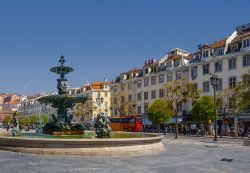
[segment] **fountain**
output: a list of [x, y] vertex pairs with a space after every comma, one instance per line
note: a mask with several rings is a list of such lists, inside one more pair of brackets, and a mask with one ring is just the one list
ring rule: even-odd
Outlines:
[[52, 116], [49, 123], [46, 124], [43, 129], [43, 133], [47, 134], [56, 135], [67, 135], [84, 134], [84, 130], [86, 129], [82, 123], [77, 122], [73, 122], [73, 115], [68, 113], [68, 109], [72, 109], [75, 104], [78, 103], [84, 103], [87, 99], [88, 98], [81, 96], [83, 95], [69, 95], [68, 92], [68, 83], [66, 77], [65, 79], [65, 75], [71, 72], [73, 72], [74, 68], [64, 66], [65, 60], [63, 55], [62, 54], [59, 61], [60, 65], [61, 66], [51, 68], [50, 71], [52, 72], [60, 75], [60, 79], [57, 79], [57, 84], [58, 94], [56, 95], [51, 95], [43, 97], [39, 99], [38, 98], [38, 102], [45, 104], [51, 104], [53, 108], [57, 108], [57, 116], [53, 115]]
[[[60, 78], [57, 81], [58, 94], [54, 95], [49, 95], [38, 99], [39, 102], [45, 104], [51, 104], [53, 108], [57, 108], [57, 115], [52, 115], [49, 122], [45, 125], [43, 125], [41, 120], [38, 120], [36, 130], [39, 133], [20, 133], [18, 120], [16, 114], [13, 115], [13, 121], [14, 127], [11, 134], [7, 132], [0, 135], [0, 150], [4, 150], [18, 152], [33, 154], [66, 155], [111, 156], [150, 154], [161, 152], [165, 149], [161, 141], [162, 141], [162, 136], [150, 134], [127, 132], [111, 132], [111, 128], [109, 126], [109, 121], [105, 114], [101, 113], [100, 109], [95, 125], [96, 131], [84, 131], [85, 129], [84, 125], [78, 122], [73, 122], [73, 116], [68, 110], [73, 108], [76, 103], [83, 103], [88, 99], [82, 95], [72, 95], [68, 94], [68, 83], [65, 75], [73, 71], [73, 68], [64, 66], [65, 60], [63, 55], [59, 59], [60, 66], [52, 68], [49, 71], [59, 74]], [[98, 97], [96, 101], [99, 107], [101, 106], [100, 97]]]

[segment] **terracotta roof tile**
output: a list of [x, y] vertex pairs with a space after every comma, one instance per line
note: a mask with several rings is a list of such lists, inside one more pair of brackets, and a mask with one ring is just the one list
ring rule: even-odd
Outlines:
[[224, 38], [220, 40], [215, 42], [215, 43], [209, 45], [209, 47], [214, 49], [217, 48], [224, 47], [226, 43], [227, 38]]

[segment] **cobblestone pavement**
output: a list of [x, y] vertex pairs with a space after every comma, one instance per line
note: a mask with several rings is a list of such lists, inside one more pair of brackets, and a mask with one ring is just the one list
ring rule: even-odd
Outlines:
[[228, 139], [224, 138], [215, 143], [212, 138], [200, 137], [181, 137], [177, 140], [174, 140], [172, 136], [165, 136], [164, 143], [166, 150], [159, 154], [153, 155], [118, 157], [80, 157], [58, 156], [42, 156], [0, 151], [0, 173], [48, 173], [55, 173], [59, 172], [68, 173], [83, 173], [81, 172], [94, 173], [98, 172], [105, 173], [114, 173], [118, 172], [125, 173], [165, 173], [163, 172], [172, 173], [250, 173], [250, 148], [242, 145], [242, 140], [238, 139]]

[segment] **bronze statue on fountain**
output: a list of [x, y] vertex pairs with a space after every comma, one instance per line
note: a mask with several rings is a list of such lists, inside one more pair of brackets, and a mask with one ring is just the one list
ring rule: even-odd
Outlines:
[[84, 134], [85, 127], [82, 123], [78, 122], [73, 122], [73, 115], [68, 112], [68, 109], [72, 109], [75, 104], [78, 103], [83, 103], [88, 99], [82, 95], [69, 95], [68, 92], [68, 82], [66, 78], [65, 79], [65, 75], [71, 72], [73, 72], [73, 68], [64, 66], [65, 60], [63, 55], [61, 55], [59, 62], [61, 64], [60, 66], [51, 68], [50, 71], [56, 73], [60, 75], [60, 79], [57, 79], [57, 84], [58, 94], [56, 95], [51, 95], [40, 98], [38, 101], [45, 104], [51, 104], [53, 108], [57, 108], [57, 115], [52, 115], [50, 119], [49, 123], [46, 124], [43, 129], [43, 133], [49, 134], [60, 135]]

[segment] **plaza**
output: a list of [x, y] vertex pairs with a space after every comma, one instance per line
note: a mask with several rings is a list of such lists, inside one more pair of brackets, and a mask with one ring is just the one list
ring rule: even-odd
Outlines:
[[0, 172], [3, 173], [7, 172], [14, 173], [22, 173], [65, 172], [80, 173], [84, 172], [93, 173], [99, 172], [103, 173], [120, 172], [124, 173], [129, 172], [139, 173], [143, 172], [162, 173], [166, 172], [171, 173], [215, 173], [219, 172], [236, 173], [248, 173], [250, 169], [250, 151], [249, 147], [243, 145], [242, 139], [226, 138], [220, 138], [218, 142], [213, 142], [212, 138], [202, 137], [188, 137], [180, 136], [179, 140], [174, 140], [173, 136], [167, 135], [169, 136], [164, 136], [163, 142], [165, 146], [165, 150], [159, 154], [134, 156], [110, 157], [88, 157], [60, 156], [31, 155], [4, 151], [0, 151]]

